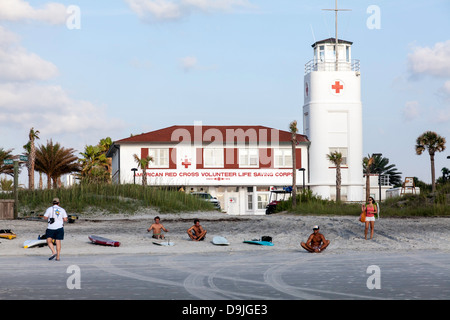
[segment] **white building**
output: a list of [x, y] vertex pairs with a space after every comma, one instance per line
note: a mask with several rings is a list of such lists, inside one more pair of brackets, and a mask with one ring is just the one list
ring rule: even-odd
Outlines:
[[[138, 166], [133, 157], [134, 153], [140, 158], [150, 155], [154, 159], [147, 168], [147, 184], [155, 186], [169, 186], [178, 189], [182, 187], [186, 192], [203, 191], [209, 193], [220, 201], [222, 209], [229, 214], [264, 214], [268, 202], [271, 189], [292, 186], [292, 169], [293, 165], [291, 136], [289, 132], [261, 126], [209, 126], [195, 125], [191, 126], [174, 126], [115, 141], [106, 155], [112, 158], [112, 183], [142, 183], [142, 170], [131, 171]], [[305, 135], [297, 134], [296, 159], [295, 164], [297, 169], [304, 168], [304, 172], [298, 171], [296, 176], [298, 188], [303, 186], [303, 174], [308, 174], [308, 152], [309, 142]]]
[[[360, 201], [364, 199], [363, 189], [364, 183], [362, 162], [363, 156], [361, 85], [361, 79], [358, 60], [352, 60], [351, 51], [352, 42], [341, 40], [336, 44], [334, 37], [313, 43], [314, 58], [305, 65], [304, 89], [303, 124], [304, 132], [311, 144], [309, 151], [310, 165], [309, 179], [308, 184], [314, 193], [319, 195], [326, 199], [335, 198], [336, 172], [334, 165], [328, 161], [326, 155], [335, 151], [341, 152], [344, 158], [341, 168], [342, 177], [341, 200], [346, 201]], [[336, 59], [336, 45], [338, 52]]]

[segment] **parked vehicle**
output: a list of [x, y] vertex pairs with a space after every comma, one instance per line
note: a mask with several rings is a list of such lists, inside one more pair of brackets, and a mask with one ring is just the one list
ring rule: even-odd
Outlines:
[[193, 192], [192, 195], [197, 197], [205, 201], [211, 202], [217, 210], [221, 210], [220, 202], [219, 201], [216, 197], [212, 197], [209, 193], [201, 192]]
[[291, 195], [292, 191], [292, 187], [283, 187], [283, 189], [277, 189], [271, 190], [268, 206], [267, 204], [266, 209], [266, 214], [271, 214], [275, 212], [276, 210], [276, 206], [282, 201], [288, 200]]

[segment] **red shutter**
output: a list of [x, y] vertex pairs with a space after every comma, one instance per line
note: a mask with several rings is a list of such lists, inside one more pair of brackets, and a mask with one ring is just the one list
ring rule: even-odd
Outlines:
[[196, 151], [196, 169], [202, 169], [204, 168], [203, 163], [203, 148], [197, 148]]
[[173, 148], [169, 148], [169, 169], [177, 169], [177, 160], [176, 162], [177, 156], [177, 149]]
[[239, 169], [239, 158], [238, 160], [239, 154], [239, 150], [236, 148], [224, 148], [224, 169]]
[[302, 168], [302, 163], [301, 158], [302, 152], [301, 154], [301, 149], [297, 148], [296, 151], [296, 169]]
[[273, 149], [269, 148], [263, 149], [264, 148], [260, 148], [259, 151], [259, 167], [260, 169], [267, 168], [273, 168], [274, 166], [274, 160], [273, 153]]
[[[141, 148], [141, 159], [142, 159], [148, 156], [149, 154], [149, 148]], [[147, 168], [148, 170], [148, 166], [147, 164]]]

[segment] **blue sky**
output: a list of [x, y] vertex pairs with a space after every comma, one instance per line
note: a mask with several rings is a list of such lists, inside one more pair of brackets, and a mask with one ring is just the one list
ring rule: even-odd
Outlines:
[[[0, 0], [0, 142], [0, 147], [21, 153], [31, 126], [40, 131], [39, 144], [51, 139], [79, 151], [107, 136], [115, 140], [173, 125], [188, 125], [200, 120], [204, 125], [261, 125], [286, 130], [294, 118], [302, 125], [303, 86], [304, 66], [312, 57], [311, 43], [334, 36], [334, 13], [322, 9], [335, 7], [332, 0], [301, 1], [297, 0], [137, 0]], [[353, 42], [352, 57], [361, 61], [364, 146], [364, 154], [381, 153], [403, 173], [403, 177], [416, 176], [429, 183], [431, 179], [428, 153], [418, 157], [414, 151], [415, 139], [426, 130], [435, 131], [450, 140], [450, 0], [410, 1], [359, 1], [339, 0], [339, 7], [353, 10], [339, 14], [339, 38]], [[447, 150], [436, 155], [436, 172], [438, 177], [442, 167], [450, 167], [450, 147], [447, 141]], [[366, 11], [373, 5], [380, 10], [377, 20], [373, 11]], [[378, 23], [373, 29], [368, 27], [367, 20]], [[79, 9], [79, 13], [68, 9], [72, 5]]]

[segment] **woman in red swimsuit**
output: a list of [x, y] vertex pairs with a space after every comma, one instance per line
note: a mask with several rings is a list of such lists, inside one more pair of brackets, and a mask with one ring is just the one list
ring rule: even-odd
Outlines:
[[369, 196], [368, 200], [368, 204], [366, 205], [362, 205], [362, 210], [366, 212], [365, 227], [365, 238], [367, 241], [367, 234], [369, 226], [370, 224], [371, 231], [370, 236], [370, 240], [371, 238], [372, 240], [374, 231], [375, 215], [377, 212], [377, 207], [373, 198]]

